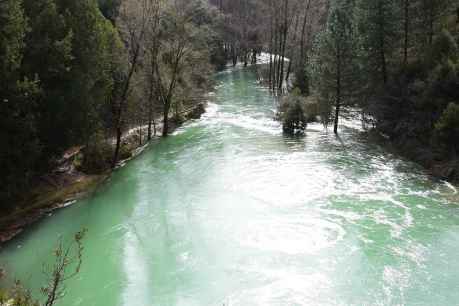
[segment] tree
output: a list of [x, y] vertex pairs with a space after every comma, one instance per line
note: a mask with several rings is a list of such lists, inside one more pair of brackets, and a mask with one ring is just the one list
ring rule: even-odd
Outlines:
[[356, 64], [356, 46], [352, 21], [352, 6], [345, 3], [334, 2], [332, 5], [326, 30], [321, 34], [315, 54], [316, 58], [316, 70], [319, 94], [322, 97], [326, 97], [325, 103], [334, 102], [335, 109], [334, 120], [334, 134], [338, 133], [339, 116], [341, 107], [345, 104], [349, 104], [352, 100], [355, 88], [355, 80], [358, 73], [358, 68]]
[[52, 306], [65, 295], [65, 283], [76, 276], [80, 271], [83, 259], [83, 240], [87, 231], [84, 229], [74, 235], [73, 241], [69, 245], [65, 245], [61, 237], [54, 252], [54, 262], [51, 266], [44, 265], [44, 274], [47, 276], [48, 284], [44, 287], [41, 290], [45, 297], [44, 306]]
[[419, 10], [418, 28], [420, 29], [422, 36], [426, 38], [423, 42], [429, 45], [433, 43], [435, 32], [437, 31], [436, 27], [440, 18], [447, 15], [451, 12], [452, 4], [451, 0], [418, 0], [418, 12]]
[[36, 167], [36, 161], [40, 153], [40, 144], [37, 138], [37, 131], [35, 111], [36, 103], [36, 98], [39, 92], [38, 80], [24, 77], [21, 72], [21, 64], [24, 58], [25, 40], [27, 29], [27, 24], [22, 1], [14, 0], [0, 1], [0, 137], [2, 141], [0, 148], [0, 167], [3, 173], [0, 179], [0, 195], [1, 209], [6, 209], [7, 204], [30, 182]]
[[168, 136], [169, 130], [169, 115], [173, 104], [176, 91], [179, 86], [183, 87], [190, 86], [186, 83], [191, 79], [186, 76], [194, 72], [192, 80], [203, 85], [206, 81], [198, 76], [196, 72], [206, 67], [209, 60], [209, 56], [205, 39], [205, 33], [192, 23], [192, 10], [182, 3], [182, 5], [172, 5], [167, 8], [161, 22], [161, 26], [159, 36], [160, 47], [155, 60], [153, 61], [155, 82], [159, 98], [163, 107], [163, 137]]
[[360, 21], [359, 27], [365, 53], [365, 65], [368, 70], [368, 76], [379, 76], [379, 80], [375, 80], [376, 83], [380, 83], [387, 84], [389, 77], [389, 65], [388, 61], [397, 41], [398, 35], [398, 17], [395, 2], [391, 0], [361, 0], [358, 4], [359, 9], [358, 14]]
[[114, 125], [116, 136], [116, 141], [114, 154], [112, 163], [112, 167], [116, 166], [119, 156], [123, 131], [126, 125], [126, 118], [124, 118], [131, 89], [133, 77], [141, 62], [145, 49], [145, 38], [150, 18], [151, 6], [149, 0], [132, 0], [124, 3], [121, 9], [119, 19], [119, 23], [122, 30], [121, 35], [126, 48], [127, 66], [124, 71], [120, 69], [116, 72], [117, 76], [117, 81], [119, 88], [115, 88], [112, 100], [112, 105]]

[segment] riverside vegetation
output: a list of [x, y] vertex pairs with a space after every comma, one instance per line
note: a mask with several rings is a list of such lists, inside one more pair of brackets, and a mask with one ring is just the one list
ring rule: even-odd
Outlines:
[[427, 167], [434, 175], [454, 181], [459, 180], [458, 143], [459, 73], [458, 68], [459, 10], [457, 1], [451, 0], [432, 1], [426, 0], [405, 1], [383, 0], [338, 0], [322, 1], [318, 0], [298, 1], [293, 0], [267, 1], [235, 1], [213, 0], [212, 2], [224, 12], [227, 20], [224, 33], [224, 50], [235, 65], [239, 58], [245, 65], [256, 60], [257, 52], [265, 51], [269, 53], [269, 65], [260, 69], [260, 78], [277, 94], [282, 95], [278, 118], [284, 122], [284, 130], [288, 133], [302, 133], [309, 121], [319, 120], [326, 128], [332, 123], [334, 132], [338, 133], [340, 115], [344, 113], [359, 111], [365, 128], [382, 136], [401, 153]]
[[[174, 0], [0, 0], [0, 133], [3, 143], [0, 149], [0, 212], [6, 219], [37, 204], [35, 188], [55, 170], [88, 175], [97, 183], [100, 177], [130, 155], [133, 148], [151, 140], [159, 129], [165, 138], [175, 126], [186, 120], [184, 112], [191, 109], [202, 112], [204, 96], [212, 86], [211, 72], [224, 68], [229, 60], [233, 65], [255, 63], [262, 52], [269, 55], [268, 63], [259, 69], [259, 78], [277, 95], [282, 96], [279, 112], [286, 134], [304, 133], [308, 122], [320, 121], [327, 127], [332, 124], [335, 133], [339, 133], [339, 121], [343, 111], [359, 110], [364, 126], [382, 136], [407, 156], [422, 164], [441, 178], [459, 180], [459, 10], [457, 1], [396, 0], [238, 0]], [[62, 167], [62, 155], [71, 155], [71, 166]], [[134, 129], [138, 131], [134, 144], [126, 139]], [[74, 186], [79, 190], [88, 186]]]
[[170, 134], [171, 125], [184, 122], [183, 112], [201, 104], [210, 84], [210, 73], [214, 66], [220, 66], [214, 28], [220, 22], [217, 12], [200, 1], [162, 1], [156, 0], [102, 1], [88, 0], [79, 1], [53, 0], [1, 0], [0, 5], [0, 95], [1, 99], [0, 118], [2, 145], [0, 151], [0, 167], [2, 174], [0, 181], [0, 211], [4, 217], [38, 202], [30, 195], [44, 191], [32, 188], [49, 179], [49, 172], [62, 166], [62, 156], [70, 156], [75, 163], [57, 171], [75, 170], [90, 174], [100, 174], [115, 166], [120, 159], [128, 157], [132, 148], [124, 139], [134, 127], [144, 127], [138, 140], [140, 145], [154, 136], [157, 125], [161, 123], [162, 136]]

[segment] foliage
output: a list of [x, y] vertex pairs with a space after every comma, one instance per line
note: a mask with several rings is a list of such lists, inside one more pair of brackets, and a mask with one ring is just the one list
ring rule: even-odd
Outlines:
[[[56, 247], [53, 252], [52, 265], [43, 264], [43, 271], [47, 279], [47, 284], [40, 289], [44, 296], [43, 304], [34, 300], [30, 292], [23, 287], [20, 281], [16, 280], [13, 287], [7, 290], [3, 289], [0, 290], [0, 305], [11, 306], [50, 306], [55, 305], [57, 301], [65, 295], [66, 288], [65, 286], [66, 282], [77, 275], [81, 269], [83, 257], [83, 240], [88, 230], [84, 229], [75, 234], [71, 242], [67, 244], [61, 237], [58, 242]], [[1, 273], [0, 278], [4, 275]]]
[[447, 107], [444, 111], [439, 120], [435, 125], [435, 129], [442, 139], [448, 143], [450, 143], [457, 153], [459, 149], [459, 145], [458, 141], [459, 137], [459, 105], [454, 103], [449, 103]]
[[81, 167], [81, 170], [85, 172], [85, 173], [94, 174], [102, 173], [110, 168], [112, 155], [112, 146], [108, 142], [106, 138], [100, 132], [93, 135], [84, 149], [83, 154], [83, 159]]
[[20, 281], [15, 281], [14, 285], [11, 289], [7, 290], [0, 290], [0, 305], [11, 306], [38, 306], [40, 305], [38, 301], [34, 301], [29, 291], [25, 289], [22, 285]]
[[52, 306], [65, 295], [65, 289], [66, 291], [65, 283], [70, 279], [75, 277], [80, 272], [84, 247], [82, 242], [87, 231], [88, 230], [84, 229], [83, 230], [75, 234], [71, 243], [67, 245], [64, 242], [61, 238], [54, 252], [54, 261], [52, 265], [44, 265], [44, 272], [48, 280], [48, 284], [40, 289], [45, 297], [44, 306]]
[[[324, 125], [328, 125], [329, 118], [333, 117], [335, 122], [335, 133], [337, 132], [339, 113], [341, 107], [353, 104], [355, 98], [358, 78], [358, 70], [356, 48], [357, 44], [355, 39], [354, 26], [352, 22], [353, 9], [352, 4], [333, 2], [330, 12], [327, 27], [318, 37], [313, 57], [313, 72], [315, 76], [315, 86], [321, 105], [321, 115]], [[332, 110], [331, 105], [334, 105], [335, 113], [331, 114]]]
[[304, 132], [307, 126], [308, 120], [308, 116], [305, 112], [305, 98], [301, 96], [300, 89], [295, 89], [290, 95], [284, 98], [281, 104], [280, 109], [280, 118], [283, 125], [283, 129], [284, 133], [292, 135], [305, 133]]

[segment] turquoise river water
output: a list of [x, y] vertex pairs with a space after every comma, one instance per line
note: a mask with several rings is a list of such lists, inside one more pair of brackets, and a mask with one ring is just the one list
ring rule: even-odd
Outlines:
[[390, 153], [364, 136], [357, 121], [345, 120], [338, 138], [318, 124], [309, 125], [305, 138], [290, 138], [283, 135], [280, 124], [273, 119], [277, 103], [267, 90], [258, 84], [253, 70], [237, 68], [216, 75], [217, 85], [204, 118], [187, 124], [167, 139], [157, 141], [136, 158], [120, 169], [94, 195], [58, 212], [35, 225], [0, 251], [0, 262], [9, 272], [9, 278], [17, 277], [37, 294], [43, 284], [42, 263], [48, 261], [59, 236], [70, 237], [81, 228], [87, 228], [83, 266], [79, 275], [67, 283], [67, 293], [57, 306], [126, 306], [175, 305], [179, 306], [220, 305], [459, 305], [459, 197], [454, 186], [426, 177], [419, 167]]

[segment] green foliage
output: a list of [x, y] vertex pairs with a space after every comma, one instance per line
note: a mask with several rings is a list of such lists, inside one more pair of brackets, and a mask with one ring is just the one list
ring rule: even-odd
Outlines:
[[299, 88], [302, 94], [306, 96], [310, 95], [309, 88], [309, 82], [310, 84], [308, 72], [306, 68], [307, 67], [301, 66], [295, 70], [294, 87]]
[[22, 58], [22, 50], [24, 46], [24, 39], [26, 32], [26, 19], [22, 7], [22, 1], [16, 0], [6, 0], [1, 2], [0, 3], [0, 68], [2, 72], [1, 76], [3, 82], [15, 72], [20, 66]]
[[7, 200], [29, 182], [34, 168], [34, 162], [40, 151], [40, 144], [36, 137], [36, 125], [34, 112], [36, 105], [36, 98], [39, 92], [38, 81], [34, 78], [29, 79], [22, 76], [21, 67], [25, 46], [25, 36], [27, 32], [27, 23], [21, 1], [14, 0], [0, 1], [0, 138], [2, 142], [0, 149], [0, 168], [2, 172], [0, 179], [0, 210], [8, 208], [9, 204]]
[[106, 18], [113, 22], [115, 22], [116, 18], [117, 17], [119, 8], [121, 4], [121, 0], [98, 0], [99, 6], [102, 13]]
[[86, 173], [94, 174], [98, 174], [103, 172], [110, 168], [111, 161], [113, 148], [112, 147], [103, 136], [102, 133], [95, 133], [90, 139], [88, 144], [85, 148], [83, 152], [83, 161], [80, 169]]
[[0, 305], [19, 306], [38, 306], [40, 305], [38, 301], [34, 301], [29, 291], [26, 290], [19, 281], [16, 281], [14, 285], [11, 289], [7, 290], [0, 290]]
[[428, 56], [427, 60], [431, 62], [432, 65], [438, 64], [446, 59], [454, 62], [458, 60], [459, 50], [458, 45], [455, 39], [447, 29], [443, 29], [440, 33], [435, 39], [433, 45], [429, 49]]
[[121, 45], [116, 30], [108, 20], [103, 17], [95, 0], [72, 1], [68, 0], [0, 0], [0, 135], [2, 142], [0, 153], [0, 166], [3, 172], [0, 181], [0, 203], [8, 203], [30, 184], [35, 175], [47, 169], [50, 161], [71, 145], [85, 143], [96, 129], [102, 126], [109, 106], [107, 102], [111, 97], [113, 86], [113, 79], [112, 75]]
[[285, 97], [281, 104], [280, 109], [280, 119], [282, 120], [283, 128], [284, 133], [291, 135], [300, 134], [304, 133], [308, 123], [307, 116], [305, 112], [305, 98], [301, 96], [300, 89], [295, 89], [289, 96]]
[[435, 125], [435, 129], [439, 136], [448, 144], [453, 147], [457, 151], [459, 149], [459, 145], [458, 141], [459, 137], [459, 105], [455, 103], [449, 103], [447, 107], [444, 111], [439, 120]]
[[[355, 27], [353, 23], [353, 19], [354, 9], [352, 5], [344, 1], [342, 2], [336, 1], [332, 3], [326, 29], [319, 34], [313, 54], [311, 69], [311, 74], [315, 76], [313, 84], [316, 90], [316, 94], [320, 103], [319, 110], [324, 125], [328, 126], [329, 120], [334, 117], [336, 130], [338, 123], [339, 110], [342, 106], [354, 104], [359, 78], [359, 68], [357, 60], [357, 40], [355, 36]], [[332, 115], [332, 105], [334, 105], [336, 112]]]
[[397, 2], [392, 0], [359, 0], [357, 8], [357, 15], [359, 27], [359, 34], [361, 42], [361, 46], [362, 50], [361, 59], [367, 72], [367, 75], [374, 84], [386, 83], [389, 77], [390, 69], [390, 56], [399, 39], [400, 35], [399, 31], [400, 27], [399, 15], [397, 11]]

